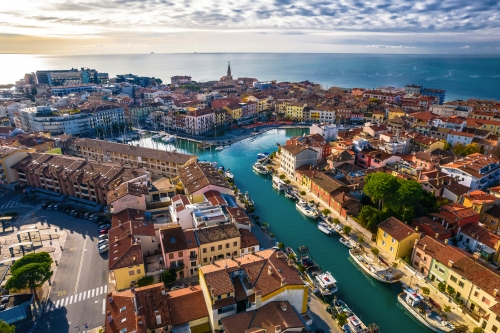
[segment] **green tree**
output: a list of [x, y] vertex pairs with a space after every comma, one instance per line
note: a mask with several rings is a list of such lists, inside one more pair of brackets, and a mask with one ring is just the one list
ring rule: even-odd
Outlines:
[[306, 270], [306, 267], [304, 265], [300, 264], [297, 266], [297, 268], [299, 271], [299, 272], [303, 274]]
[[364, 227], [373, 232], [375, 232], [377, 228], [377, 225], [384, 221], [384, 217], [383, 219], [384, 213], [373, 206], [366, 205], [361, 208], [360, 212], [357, 217], [359, 221]]
[[164, 284], [166, 286], [170, 283], [174, 282], [177, 278], [177, 274], [175, 270], [171, 269], [164, 271], [161, 275], [161, 280]]
[[373, 201], [378, 203], [379, 211], [383, 208], [385, 202], [391, 200], [397, 191], [399, 184], [395, 177], [391, 175], [380, 172], [367, 175], [366, 180], [363, 190]]
[[321, 213], [326, 216], [329, 216], [331, 213], [330, 209], [325, 208], [325, 209], [322, 210]]
[[287, 177], [283, 174], [282, 174], [278, 177], [283, 180]]
[[300, 194], [301, 196], [305, 196], [306, 194], [306, 192], [305, 191], [301, 191]]
[[463, 152], [464, 155], [467, 156], [471, 154], [478, 153], [480, 150], [477, 144], [478, 143], [472, 143], [465, 146]]
[[290, 180], [286, 179], [285, 182], [285, 184], [289, 185], [291, 182]]
[[337, 218], [333, 218], [332, 221], [332, 223], [336, 225], [340, 224], [340, 220]]
[[150, 285], [154, 283], [154, 277], [152, 276], [145, 276], [137, 280], [137, 287], [141, 287]]
[[342, 312], [336, 315], [336, 319], [338, 323], [339, 326], [342, 327], [346, 324], [347, 324], [347, 319], [348, 317], [346, 313], [344, 312]]
[[4, 289], [11, 290], [18, 290], [29, 289], [34, 295], [37, 300], [36, 288], [41, 286], [52, 277], [53, 273], [51, 270], [51, 265], [48, 263], [30, 263], [15, 269], [17, 270], [11, 270], [12, 275], [7, 282]]
[[447, 305], [443, 307], [443, 312], [447, 313], [451, 312], [451, 307], [448, 305]]
[[5, 322], [6, 321], [0, 320], [0, 333], [15, 333], [15, 327], [14, 325], [10, 325]]
[[484, 330], [480, 327], [475, 327], [472, 332], [473, 333], [484, 333]]
[[403, 220], [408, 220], [407, 214], [407, 210], [410, 209], [413, 211], [413, 207], [419, 202], [422, 197], [422, 186], [417, 181], [413, 180], [406, 180], [398, 177], [399, 186], [396, 192], [396, 196], [392, 202], [390, 202], [391, 208], [395, 211], [399, 211], [403, 210], [403, 214], [401, 215]]
[[32, 253], [28, 254], [21, 258], [15, 261], [11, 266], [11, 272], [13, 272], [22, 267], [28, 264], [35, 263], [43, 264], [45, 263], [52, 264], [52, 259], [48, 253], [46, 252], [41, 252], [39, 253]]
[[164, 82], [159, 78], [155, 78], [155, 82], [159, 85], [160, 85]]
[[427, 297], [428, 297], [430, 293], [430, 289], [427, 287], [421, 287], [421, 290], [423, 294]]
[[372, 247], [370, 251], [376, 256], [380, 255], [379, 254], [379, 250], [377, 248], [373, 247]]
[[284, 249], [285, 247], [283, 242], [279, 242], [278, 244], [278, 248], [280, 249]]
[[456, 292], [454, 288], [452, 286], [448, 285], [446, 289], [447, 293], [451, 296], [453, 296]]
[[115, 134], [119, 133], [119, 124], [117, 123], [113, 123], [111, 128], [113, 133]]
[[455, 155], [463, 155], [464, 153], [465, 146], [464, 145], [460, 143], [457, 143], [453, 146], [452, 151]]
[[442, 282], [439, 282], [438, 285], [438, 289], [443, 292], [445, 291], [446, 287], [446, 283]]
[[361, 236], [359, 236], [357, 240], [359, 244], [360, 243], [361, 244], [365, 242], [364, 238]]
[[346, 225], [347, 226], [344, 226], [342, 230], [345, 235], [349, 234], [351, 231], [351, 227]]

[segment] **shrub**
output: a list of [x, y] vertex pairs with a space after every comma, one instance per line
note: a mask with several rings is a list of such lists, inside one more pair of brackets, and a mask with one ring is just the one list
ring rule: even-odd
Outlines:
[[137, 287], [141, 287], [150, 285], [154, 283], [154, 277], [152, 276], [145, 276], [141, 278], [137, 281]]
[[377, 248], [373, 247], [372, 249], [371, 247], [371, 252], [376, 256], [380, 255], [379, 254], [379, 250]]
[[342, 230], [345, 235], [349, 234], [351, 231], [352, 230], [350, 226], [344, 226]]
[[424, 295], [427, 296], [430, 294], [430, 289], [427, 287], [421, 287], [421, 290]]

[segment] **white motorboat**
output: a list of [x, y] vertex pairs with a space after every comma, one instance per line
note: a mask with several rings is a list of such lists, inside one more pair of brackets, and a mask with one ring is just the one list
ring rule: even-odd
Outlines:
[[231, 181], [235, 180], [234, 179], [234, 175], [230, 172], [229, 168], [224, 174], [224, 176], [230, 180]]
[[434, 332], [440, 333], [444, 333], [453, 331], [456, 328], [443, 317], [433, 310], [433, 306], [427, 302], [425, 300], [421, 295], [409, 287], [397, 296], [398, 302], [404, 307], [422, 324]]
[[258, 162], [257, 162], [252, 165], [252, 169], [256, 172], [263, 175], [268, 175], [269, 173], [265, 166]]
[[340, 237], [339, 240], [340, 244], [341, 243], [350, 249], [354, 248], [352, 243], [349, 239], [347, 239], [344, 237]]
[[297, 200], [297, 196], [293, 189], [287, 189], [285, 192], [285, 197], [292, 200], [292, 201], [296, 201]]
[[337, 282], [331, 274], [331, 273], [327, 271], [322, 273], [315, 276], [317, 283], [318, 286], [322, 294], [322, 295], [326, 296], [327, 295], [331, 295], [338, 291], [338, 287], [336, 286], [336, 282]]
[[177, 136], [168, 134], [163, 137], [162, 136], [162, 141], [169, 143], [171, 142], [175, 142], [176, 141], [176, 137]]
[[221, 151], [224, 150], [224, 147], [222, 146], [218, 146], [214, 149], [217, 151]]
[[248, 206], [254, 206], [254, 202], [249, 195], [248, 191], [246, 191], [244, 195], [244, 199], [246, 202]]
[[402, 278], [403, 274], [392, 268], [387, 266], [377, 258], [372, 258], [361, 249], [352, 249], [348, 251], [350, 255], [356, 263], [358, 265], [369, 275], [377, 280], [381, 282], [388, 283], [393, 283], [397, 282]]
[[265, 153], [259, 153], [257, 156], [257, 162], [262, 162], [268, 159], [270, 154], [267, 152], [263, 152]]
[[160, 134], [154, 134], [156, 135], [152, 135], [151, 138], [152, 139], [158, 139], [162, 138], [162, 135]]
[[278, 189], [276, 190], [281, 191], [285, 190], [286, 186], [286, 183], [281, 179], [277, 176], [273, 176], [272, 180], [272, 184], [273, 188]]
[[318, 224], [318, 229], [327, 235], [330, 235], [331, 233], [324, 225], [320, 224]]
[[317, 219], [319, 215], [316, 210], [310, 207], [304, 200], [300, 200], [300, 201], [296, 203], [296, 208], [302, 213], [306, 216], [313, 219]]
[[348, 317], [347, 322], [349, 329], [351, 333], [363, 333], [368, 332], [366, 325], [354, 314], [352, 316]]

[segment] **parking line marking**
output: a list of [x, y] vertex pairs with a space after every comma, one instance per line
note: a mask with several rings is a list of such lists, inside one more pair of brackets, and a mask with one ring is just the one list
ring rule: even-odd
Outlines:
[[83, 295], [82, 300], [85, 300], [87, 295], [87, 291], [86, 291], [82, 293], [84, 294]]
[[107, 289], [108, 287], [106, 284], [104, 287], [104, 293], [108, 294], [107, 293]]
[[65, 301], [64, 306], [66, 306], [68, 304], [69, 298], [68, 296], [66, 299], [65, 297]]
[[103, 293], [103, 286], [101, 286], [99, 290], [99, 295]]
[[78, 302], [81, 301], [82, 293], [81, 293], [79, 294], [78, 295]]
[[92, 289], [91, 297], [95, 297], [94, 296], [95, 289]]
[[55, 302], [55, 307], [58, 308], [59, 306], [59, 304], [60, 300], [57, 300], [56, 304]]
[[105, 313], [105, 309], [106, 305], [105, 301], [106, 303], [106, 299], [103, 299], [103, 308], [102, 313], [104, 316]]

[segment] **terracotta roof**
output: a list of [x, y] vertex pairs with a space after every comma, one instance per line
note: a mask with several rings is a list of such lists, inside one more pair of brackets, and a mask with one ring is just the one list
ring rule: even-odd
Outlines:
[[464, 226], [460, 229], [460, 233], [464, 234], [470, 237], [487, 246], [492, 249], [496, 249], [497, 244], [500, 240], [500, 236], [491, 232], [487, 229], [481, 226], [472, 223]]
[[117, 200], [122, 198], [129, 194], [135, 196], [140, 197], [148, 194], [148, 189], [147, 185], [138, 183], [127, 182], [120, 185], [116, 188], [114, 190], [110, 190], [107, 194], [107, 200], [108, 204], [110, 204]]
[[417, 247], [423, 250], [425, 246], [425, 248], [424, 252], [427, 254], [431, 255], [431, 256], [436, 253], [442, 249], [446, 246], [437, 239], [433, 237], [427, 235], [417, 241], [416, 246]]
[[[483, 290], [490, 295], [494, 295], [495, 289], [500, 290], [500, 276], [497, 271], [483, 265], [479, 262], [469, 257], [463, 257], [458, 260], [453, 262], [452, 270], [458, 273], [467, 279], [475, 285]], [[500, 294], [495, 298], [498, 303]]]
[[401, 221], [393, 217], [391, 217], [386, 220], [377, 226], [381, 229], [398, 241], [401, 241], [412, 234], [417, 233], [414, 229], [409, 226]]
[[144, 215], [145, 211], [134, 209], [127, 208], [127, 209], [121, 211], [112, 215], [112, 226], [113, 228], [117, 226], [120, 222], [124, 223], [128, 221], [143, 221], [144, 219]]
[[[444, 168], [451, 168], [458, 169], [464, 173], [472, 176], [477, 178], [481, 178], [486, 176], [498, 170], [500, 166], [498, 160], [492, 157], [489, 157], [479, 153], [475, 153], [462, 158], [456, 161], [443, 165], [441, 166]], [[484, 167], [490, 166], [488, 165], [493, 165], [489, 169], [481, 171]]]
[[187, 246], [182, 227], [176, 225], [175, 226], [160, 230], [160, 235], [163, 247], [166, 254], [169, 253], [180, 251], [187, 249]]
[[240, 234], [238, 230], [234, 224], [230, 223], [229, 224], [225, 224], [194, 230], [200, 245], [236, 238], [240, 238]]
[[292, 145], [285, 145], [281, 146], [281, 148], [289, 152], [293, 155], [296, 155], [308, 149], [313, 150], [309, 148], [310, 147], [299, 145], [294, 145], [290, 144]]
[[241, 243], [240, 248], [242, 249], [255, 246], [260, 245], [260, 243], [256, 237], [252, 232], [245, 229], [239, 229], [239, 230], [241, 237]]
[[349, 192], [349, 188], [348, 190], [347, 185], [338, 179], [330, 177], [327, 175], [323, 173], [319, 172], [314, 172], [311, 181], [326, 192], [331, 193], [337, 191]]
[[461, 196], [471, 190], [471, 188], [467, 186], [457, 183], [453, 183], [445, 187], [448, 190], [452, 193], [458, 196]]
[[170, 315], [172, 325], [175, 326], [190, 322], [201, 318], [208, 317], [208, 312], [202, 290], [199, 286], [193, 286], [169, 292], [168, 303], [169, 303]]
[[212, 309], [214, 310], [223, 308], [227, 306], [236, 304], [236, 302], [235, 298], [231, 296], [232, 297], [226, 297], [219, 300], [215, 300], [213, 306], [212, 304]]
[[226, 207], [227, 212], [232, 222], [235, 223], [247, 225], [251, 225], [251, 223], [250, 218], [246, 215], [245, 211], [242, 207], [238, 206], [234, 207], [228, 207], [230, 206]]
[[133, 240], [131, 236], [127, 236], [123, 238], [116, 240], [112, 236], [111, 230], [110, 229], [109, 256], [109, 270], [113, 270], [130, 266], [143, 264], [143, 259], [141, 247], [140, 243], [133, 243]]
[[180, 178], [183, 185], [186, 191], [186, 194], [191, 194], [196, 192], [210, 185], [212, 185], [225, 188], [230, 189], [230, 184], [226, 181], [224, 176], [217, 171], [211, 164], [192, 163], [179, 170]]
[[137, 303], [138, 315], [143, 317], [146, 326], [148, 330], [153, 330], [157, 328], [162, 328], [171, 325], [170, 305], [168, 301], [167, 293], [162, 294], [162, 290], [166, 291], [163, 283], [159, 283], [139, 288], [135, 288], [136, 302]]
[[432, 237], [436, 237], [440, 235], [451, 235], [451, 232], [443, 225], [437, 221], [435, 221], [430, 218], [426, 216], [422, 216], [413, 220], [411, 224], [413, 228], [419, 227], [418, 231], [422, 232], [427, 235]]
[[500, 217], [500, 205], [498, 204], [494, 204], [492, 207], [485, 211], [485, 214], [488, 214], [492, 216], [497, 218]]
[[107, 294], [106, 305], [106, 313], [105, 328], [106, 332], [116, 333], [121, 332], [124, 328], [128, 332], [134, 332], [136, 329], [138, 333], [146, 333], [146, 328], [145, 323], [139, 325], [137, 319], [135, 312], [134, 295], [130, 289], [125, 291], [112, 293]]
[[211, 190], [204, 193], [205, 198], [214, 206], [224, 205], [228, 204], [226, 202], [221, 195], [220, 192], [213, 190]]
[[454, 263], [458, 262], [461, 259], [465, 257], [471, 257], [471, 255], [465, 251], [459, 248], [448, 245], [445, 245], [445, 246], [435, 253], [432, 257], [442, 264], [447, 266], [451, 260]]
[[194, 234], [194, 230], [190, 229], [191, 230], [184, 230], [184, 237], [186, 241], [187, 248], [189, 249], [198, 248], [198, 245], [195, 233]]
[[277, 327], [280, 327], [281, 331], [289, 331], [287, 330], [302, 331], [305, 327], [305, 326], [300, 317], [288, 301], [275, 301], [267, 304], [256, 310], [248, 312], [241, 313], [221, 319], [226, 333], [251, 333], [262, 332], [275, 332]]
[[140, 157], [143, 159], [152, 159], [184, 165], [191, 159], [196, 157], [192, 155], [184, 154], [171, 151], [161, 150], [149, 148], [134, 146], [125, 144], [115, 143], [99, 140], [83, 138], [74, 138], [70, 140], [67, 145], [79, 147], [77, 146], [90, 148], [107, 152], [115, 152], [117, 153]]

